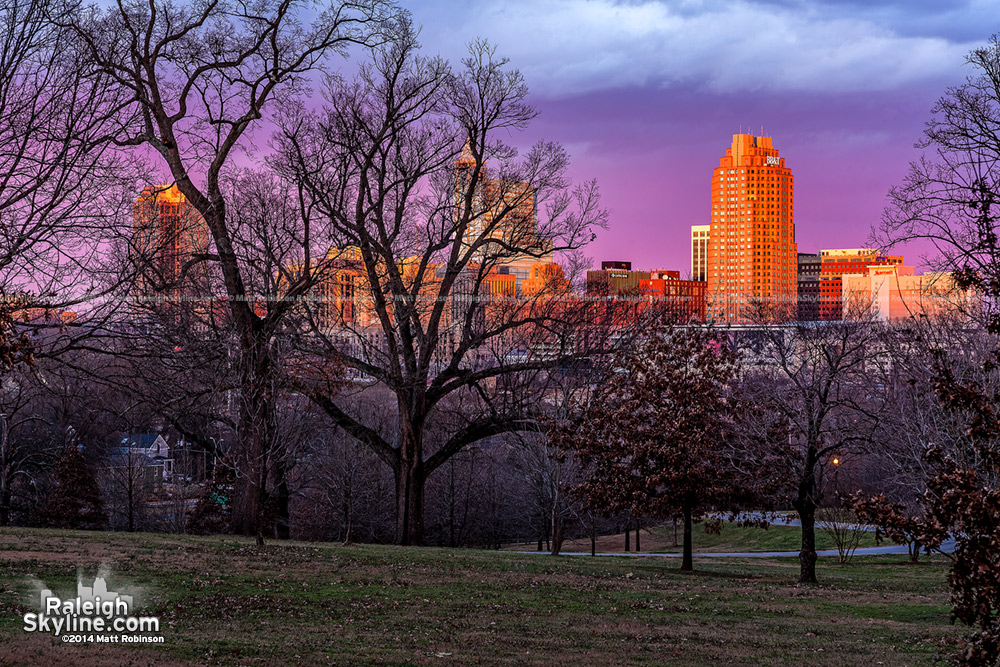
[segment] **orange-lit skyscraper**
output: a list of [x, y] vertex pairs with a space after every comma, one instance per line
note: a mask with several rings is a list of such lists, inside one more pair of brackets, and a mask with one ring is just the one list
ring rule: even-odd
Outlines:
[[136, 289], [140, 296], [168, 301], [192, 298], [206, 287], [207, 271], [205, 263], [185, 268], [194, 255], [208, 252], [211, 239], [210, 230], [202, 217], [175, 186], [146, 186], [133, 207], [134, 250], [138, 272]]
[[792, 174], [768, 137], [737, 133], [714, 172], [712, 188], [712, 213], [709, 238], [707, 275], [710, 318], [716, 321], [740, 322], [751, 319], [751, 310], [760, 305], [766, 306], [772, 316], [794, 320], [797, 294], [797, 250], [794, 226], [794, 183]]

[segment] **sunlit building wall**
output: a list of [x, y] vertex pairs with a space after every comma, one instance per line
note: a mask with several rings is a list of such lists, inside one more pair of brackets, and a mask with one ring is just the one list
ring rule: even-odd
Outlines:
[[757, 309], [764, 306], [773, 318], [794, 319], [797, 290], [797, 255], [794, 224], [794, 178], [769, 137], [737, 133], [713, 174], [712, 189], [712, 215], [709, 235], [707, 272], [709, 317], [715, 321], [742, 322], [750, 320]]

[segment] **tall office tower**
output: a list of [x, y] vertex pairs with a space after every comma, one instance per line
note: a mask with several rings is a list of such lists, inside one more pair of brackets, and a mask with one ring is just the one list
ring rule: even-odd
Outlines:
[[710, 225], [696, 225], [691, 227], [691, 279], [697, 281], [705, 281], [707, 278], [707, 260]]
[[[553, 263], [553, 241], [539, 238], [534, 189], [529, 182], [487, 177], [487, 169], [485, 163], [479, 173], [479, 181], [475, 190], [472, 204], [474, 217], [465, 236], [469, 242], [483, 238], [495, 238], [499, 242], [483, 244], [478, 253], [480, 262], [489, 262], [494, 270], [506, 269], [506, 272], [515, 276], [517, 290], [521, 289], [524, 281], [529, 278], [532, 266], [537, 263]], [[467, 142], [456, 163], [456, 214], [460, 215], [464, 206], [464, 197], [477, 164]]]
[[212, 235], [203, 218], [186, 199], [176, 185], [146, 186], [133, 207], [134, 251], [139, 272], [135, 289], [140, 297], [165, 301], [177, 301], [195, 298], [207, 289], [207, 269], [205, 263], [187, 266], [194, 255], [208, 252]]
[[[827, 321], [843, 320], [842, 277], [849, 274], [868, 274], [868, 266], [880, 266], [903, 265], [904, 257], [883, 255], [877, 249], [861, 248], [859, 249], [844, 249], [820, 250], [821, 262], [819, 281], [820, 301], [819, 319]], [[851, 313], [848, 318], [856, 316], [859, 313]]]
[[764, 308], [768, 318], [795, 319], [797, 291], [797, 256], [794, 225], [793, 175], [768, 137], [737, 133], [713, 174], [712, 215], [709, 235], [707, 276], [710, 319], [717, 321], [743, 322], [755, 319], [755, 311]]
[[803, 253], [798, 253], [797, 319], [802, 322], [811, 321], [818, 321], [820, 317], [820, 292], [819, 283], [820, 277], [821, 257], [819, 253]]

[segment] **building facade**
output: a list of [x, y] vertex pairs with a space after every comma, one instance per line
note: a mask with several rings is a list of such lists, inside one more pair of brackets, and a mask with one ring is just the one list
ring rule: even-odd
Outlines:
[[587, 294], [591, 297], [633, 298], [653, 304], [680, 322], [705, 321], [707, 313], [707, 285], [704, 281], [680, 280], [680, 271], [674, 270], [632, 271], [630, 262], [602, 262], [602, 269], [587, 271]]
[[819, 319], [826, 321], [835, 321], [844, 319], [843, 276], [850, 274], [864, 274], [870, 266], [885, 266], [902, 265], [904, 257], [885, 255], [876, 249], [862, 248], [858, 249], [842, 249], [820, 250], [821, 262], [819, 282], [820, 298], [820, 307]]
[[[476, 244], [475, 263], [488, 266], [494, 271], [506, 269], [505, 274], [514, 275], [517, 292], [529, 277], [533, 265], [537, 263], [547, 264], [553, 262], [553, 243], [539, 236], [534, 188], [528, 182], [499, 178], [489, 178], [485, 164], [476, 173], [477, 163], [467, 143], [456, 163], [455, 215], [457, 219], [469, 212], [471, 218], [465, 234], [465, 243]], [[468, 204], [465, 200], [472, 178], [478, 178], [473, 193], [470, 210], [466, 211]]]
[[713, 174], [712, 189], [712, 213], [708, 246], [707, 276], [709, 317], [714, 321], [743, 322], [755, 319], [755, 310], [764, 307], [769, 318], [794, 319], [797, 293], [797, 253], [794, 224], [794, 178], [769, 137], [737, 133]]
[[711, 225], [696, 225], [691, 227], [691, 279], [698, 281], [706, 281], [708, 268], [708, 251], [709, 237]]
[[133, 205], [133, 230], [134, 258], [137, 271], [136, 292], [139, 299], [167, 302], [194, 300], [207, 296], [207, 265], [203, 262], [198, 265], [188, 265], [195, 255], [208, 252], [211, 241], [211, 234], [207, 224], [176, 186], [159, 185], [146, 187]]
[[797, 321], [818, 321], [820, 317], [820, 285], [821, 257], [819, 253], [800, 253], [797, 256], [798, 269], [797, 306]]
[[842, 295], [844, 312], [863, 312], [880, 321], [888, 321], [919, 317], [935, 318], [947, 314], [968, 314], [977, 306], [973, 292], [958, 288], [950, 272], [938, 272], [915, 275], [913, 266], [894, 265], [869, 265], [863, 273], [843, 275], [842, 280], [843, 288]]

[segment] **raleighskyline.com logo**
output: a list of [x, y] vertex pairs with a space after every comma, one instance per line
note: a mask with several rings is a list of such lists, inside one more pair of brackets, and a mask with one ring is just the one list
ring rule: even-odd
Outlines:
[[82, 578], [78, 577], [76, 597], [62, 598], [47, 589], [41, 590], [39, 613], [25, 613], [23, 620], [23, 631], [28, 632], [47, 633], [60, 638], [64, 643], [163, 643], [163, 638], [160, 634], [160, 623], [158, 617], [139, 617], [134, 615], [134, 597], [107, 590], [106, 578], [97, 575], [92, 586], [84, 586]]

